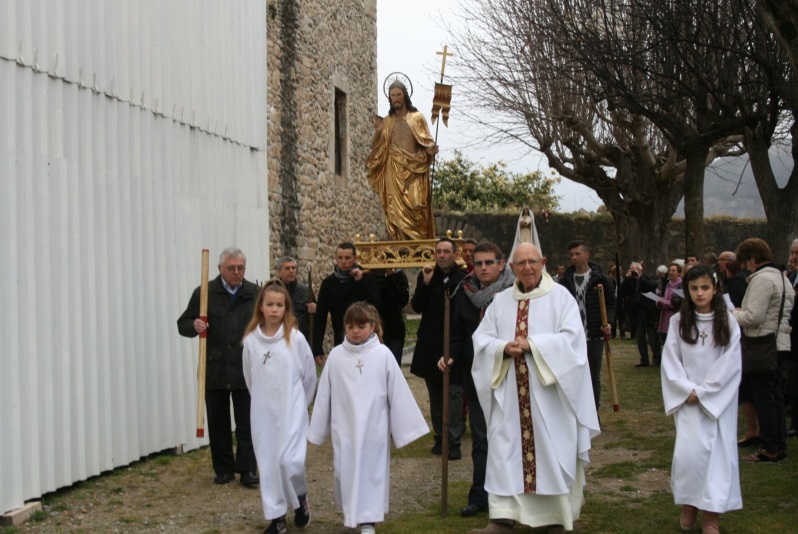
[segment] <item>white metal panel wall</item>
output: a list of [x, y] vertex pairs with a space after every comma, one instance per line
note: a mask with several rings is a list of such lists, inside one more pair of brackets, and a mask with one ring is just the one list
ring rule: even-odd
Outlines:
[[173, 446], [198, 447], [195, 435], [196, 343], [178, 336], [175, 322], [199, 280], [201, 248], [210, 248], [213, 261], [225, 246], [237, 245], [248, 254], [248, 279], [268, 277], [268, 211], [265, 145], [266, 135], [266, 3], [262, 1], [170, 0], [63, 1], [0, 0], [0, 257], [2, 318], [0, 333], [0, 513], [20, 507], [26, 500]]

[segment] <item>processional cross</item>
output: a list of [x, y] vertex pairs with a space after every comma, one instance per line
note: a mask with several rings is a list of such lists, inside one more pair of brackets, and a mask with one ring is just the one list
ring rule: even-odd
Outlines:
[[441, 76], [441, 83], [443, 83], [444, 78], [444, 74], [447, 55], [452, 57], [455, 55], [447, 52], [448, 48], [448, 45], [444, 45], [442, 53], [441, 51], [436, 52], [437, 55], [442, 55]]

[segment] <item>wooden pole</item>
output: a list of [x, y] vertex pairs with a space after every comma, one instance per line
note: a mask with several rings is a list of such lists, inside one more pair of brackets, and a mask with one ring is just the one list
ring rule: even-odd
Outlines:
[[441, 506], [441, 517], [445, 518], [448, 517], [448, 459], [449, 445], [448, 441], [449, 409], [449, 402], [450, 368], [448, 364], [450, 356], [450, 299], [447, 289], [444, 293], [444, 314], [443, 337], [443, 358], [444, 364], [443, 387], [442, 430], [442, 473]]
[[196, 419], [197, 425], [196, 438], [204, 438], [204, 425], [205, 405], [204, 401], [205, 389], [206, 365], [208, 310], [208, 289], [209, 267], [209, 249], [202, 249], [202, 256], [201, 277], [200, 294], [200, 319], [204, 321], [207, 329], [200, 334], [199, 347], [197, 402], [197, 412]]
[[[605, 343], [605, 351], [608, 371], [613, 401], [613, 411], [618, 412], [620, 408], [618, 396], [616, 379], [614, 372], [610, 341], [610, 335], [602, 333]], [[599, 284], [597, 287], [598, 291], [600, 305], [602, 326], [607, 326], [608, 324], [603, 285]]]
[[[308, 286], [309, 290], [307, 303], [315, 303], [316, 299], [313, 288], [312, 273], [312, 267], [308, 267]], [[309, 339], [307, 340], [312, 349], [313, 346], [314, 334], [314, 323], [315, 313], [308, 312], [309, 328]]]

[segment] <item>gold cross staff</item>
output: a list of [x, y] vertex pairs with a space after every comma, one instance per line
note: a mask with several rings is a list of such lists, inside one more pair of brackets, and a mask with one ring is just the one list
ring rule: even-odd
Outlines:
[[443, 83], [444, 78], [444, 74], [447, 56], [449, 56], [453, 57], [455, 55], [451, 53], [447, 53], [448, 45], [444, 45], [443, 50], [442, 52], [436, 52], [437, 55], [442, 55], [441, 78], [441, 83]]

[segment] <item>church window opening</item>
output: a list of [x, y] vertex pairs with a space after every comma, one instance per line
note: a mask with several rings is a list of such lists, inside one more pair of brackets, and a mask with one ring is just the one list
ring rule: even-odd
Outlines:
[[334, 132], [335, 172], [336, 176], [347, 177], [348, 143], [347, 104], [347, 94], [336, 87], [334, 98], [334, 112], [335, 116], [334, 120], [335, 124]]

